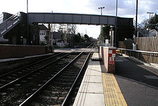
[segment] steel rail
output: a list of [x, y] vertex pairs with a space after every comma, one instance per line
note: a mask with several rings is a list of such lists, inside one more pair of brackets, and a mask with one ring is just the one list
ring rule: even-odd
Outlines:
[[11, 71], [2, 75], [0, 75], [0, 78], [13, 73], [23, 69], [25, 68], [32, 67], [32, 66], [40, 63], [44, 61], [57, 56], [61, 54], [60, 52], [60, 54], [56, 54], [52, 56], [41, 60], [33, 63], [34, 64], [24, 66], [24, 67]]
[[86, 64], [87, 63], [91, 53], [92, 53], [92, 48], [94, 48], [95, 44], [95, 42], [91, 44], [86, 48], [88, 48], [92, 45], [93, 45], [84, 63], [82, 66], [82, 68], [81, 68], [79, 73], [76, 78], [70, 89], [63, 102], [61, 106], [64, 106], [67, 100], [70, 95], [71, 91], [72, 93], [73, 88], [75, 85], [78, 79]]
[[69, 91], [68, 92], [68, 93], [65, 98], [61, 106], [64, 106], [67, 100], [70, 95], [70, 94], [72, 91], [76, 83], [79, 78], [79, 77], [85, 66], [88, 61], [89, 58], [91, 54], [91, 53], [90, 51], [83, 65], [82, 66], [82, 67], [79, 72], [76, 78]]
[[89, 48], [92, 44], [93, 46], [95, 42], [92, 43], [88, 46], [86, 47]]
[[33, 73], [51, 64], [57, 61], [58, 61], [63, 58], [69, 55], [70, 54], [67, 54], [63, 56], [58, 59], [51, 62], [33, 71], [32, 71], [29, 73], [21, 77], [17, 78], [14, 80], [0, 87], [0, 90], [5, 88], [10, 85], [22, 79], [23, 78], [24, 78]]
[[27, 105], [27, 104], [31, 99], [32, 98], [45, 88], [48, 84], [62, 72], [69, 66], [77, 59], [84, 53], [82, 52], [78, 55], [70, 62], [57, 73], [52, 77], [44, 84], [30, 96], [22, 102], [19, 106], [23, 106]]

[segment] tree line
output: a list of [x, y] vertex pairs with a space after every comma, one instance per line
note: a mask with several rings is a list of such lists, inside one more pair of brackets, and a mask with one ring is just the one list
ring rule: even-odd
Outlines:
[[90, 37], [86, 34], [83, 35], [83, 36], [79, 33], [73, 35], [73, 39], [75, 43], [88, 42], [90, 42], [92, 38]]
[[154, 16], [149, 19], [143, 21], [143, 22], [140, 24], [144, 26], [144, 28], [149, 29], [154, 29], [158, 30], [158, 15], [156, 13]]

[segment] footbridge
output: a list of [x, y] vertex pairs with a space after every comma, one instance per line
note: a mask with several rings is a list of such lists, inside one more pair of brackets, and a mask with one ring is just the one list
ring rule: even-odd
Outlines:
[[[28, 21], [29, 25], [32, 25], [32, 23], [46, 23], [65, 24], [77, 24], [96, 25], [110, 25], [115, 26], [116, 24], [116, 17], [114, 16], [100, 15], [84, 14], [66, 13], [53, 13], [33, 12], [29, 12], [28, 14], [21, 12], [20, 13], [13, 15], [6, 13], [5, 14], [2, 18], [0, 14], [0, 38], [3, 38], [8, 39], [8, 38], [3, 36], [8, 34], [12, 39], [12, 32], [17, 32], [14, 36], [19, 39], [17, 36], [21, 36], [21, 35], [26, 39], [28, 40], [32, 37], [28, 37], [30, 36], [25, 34], [27, 33], [25, 32], [27, 28], [26, 25]], [[133, 36], [133, 18], [127, 18], [117, 17], [117, 38], [118, 40], [122, 40], [125, 38], [129, 38]], [[14, 30], [15, 28], [16, 26], [16, 29], [20, 29], [22, 32], [21, 33], [16, 30]], [[12, 31], [10, 34], [7, 33], [11, 31]], [[29, 30], [30, 32], [30, 27]]]
[[[72, 24], [80, 24], [97, 25], [115, 25], [115, 19], [117, 19], [113, 16], [94, 15], [86, 14], [81, 14], [65, 13], [37, 13], [33, 12], [35, 13], [28, 13], [28, 22], [31, 23], [51, 23]], [[25, 14], [21, 12], [14, 15], [11, 15], [9, 14], [10, 17], [4, 18], [8, 15], [5, 13], [4, 17], [2, 17], [3, 13], [1, 16], [2, 18], [0, 20], [0, 35], [1, 37], [11, 30], [13, 28], [22, 20], [22, 21], [26, 21], [27, 17], [23, 18], [21, 14]]]
[[84, 14], [80, 14], [64, 13], [29, 13], [28, 18], [29, 16], [29, 22], [32, 23], [34, 22], [39, 23], [55, 23], [70, 24], [81, 24], [96, 25], [115, 25], [115, 21], [116, 17], [114, 16], [110, 16], [96, 15]]

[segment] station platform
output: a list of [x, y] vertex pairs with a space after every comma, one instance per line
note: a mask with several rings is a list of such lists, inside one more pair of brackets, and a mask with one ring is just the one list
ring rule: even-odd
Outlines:
[[80, 87], [74, 103], [73, 106], [103, 106], [107, 105], [108, 106], [112, 106], [116, 105], [125, 106], [127, 105], [117, 83], [115, 78], [113, 74], [109, 73], [103, 73], [100, 63], [99, 55], [98, 53], [94, 53], [92, 57], [91, 61], [90, 61], [86, 71]]
[[121, 56], [117, 56], [116, 59], [116, 70], [115, 74], [110, 73], [106, 73], [101, 61], [100, 61], [98, 53], [94, 53], [91, 60], [90, 61], [79, 89], [76, 97], [73, 106], [128, 106], [157, 106], [158, 104], [158, 70], [152, 67], [146, 66], [143, 64], [136, 61], [134, 61], [127, 57]]

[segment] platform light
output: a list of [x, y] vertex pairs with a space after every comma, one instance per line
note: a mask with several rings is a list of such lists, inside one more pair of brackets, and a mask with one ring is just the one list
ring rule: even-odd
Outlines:
[[106, 8], [104, 7], [98, 7], [98, 9], [101, 9], [101, 16], [102, 14], [102, 9]]
[[[101, 38], [102, 26], [102, 24], [100, 30], [99, 41]], [[102, 14], [102, 9], [106, 8], [104, 7], [98, 7], [98, 9], [101, 9], [101, 16]]]

